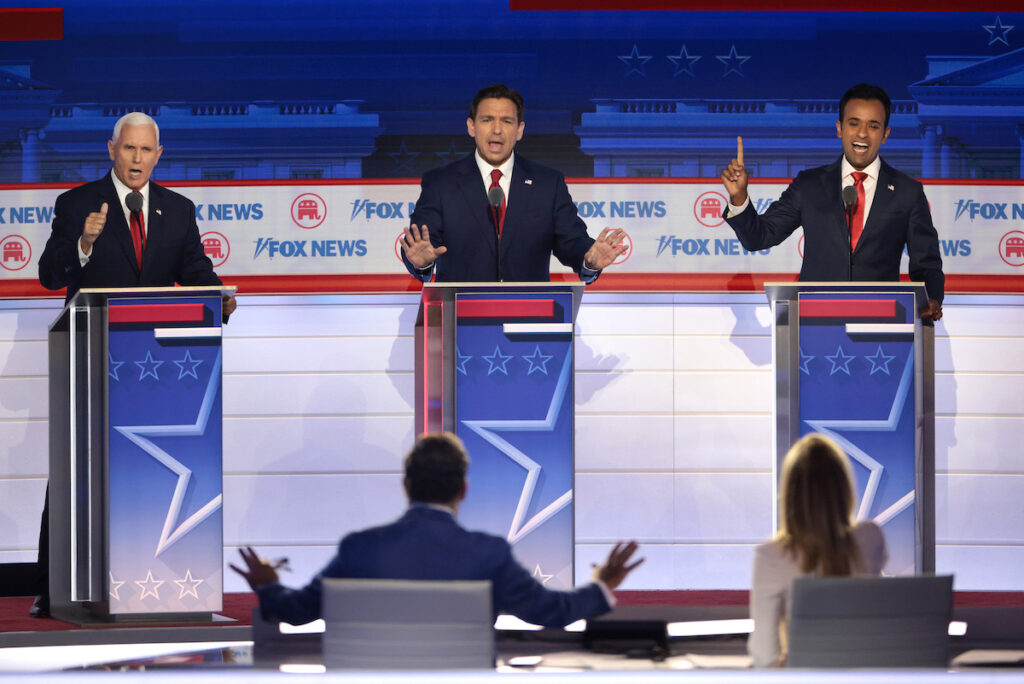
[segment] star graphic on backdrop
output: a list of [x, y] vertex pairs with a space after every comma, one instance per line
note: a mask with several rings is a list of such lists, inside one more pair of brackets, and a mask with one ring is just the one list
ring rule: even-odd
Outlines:
[[152, 571], [150, 569], [147, 573], [147, 577], [143, 580], [136, 580], [135, 583], [139, 586], [142, 591], [140, 599], [145, 599], [147, 595], [151, 595], [158, 600], [160, 599], [158, 592], [159, 587], [166, 581], [162, 580], [155, 580], [152, 575]]
[[157, 361], [153, 359], [151, 352], [147, 350], [146, 357], [143, 361], [139, 361], [133, 362], [139, 367], [141, 371], [139, 379], [140, 381], [144, 379], [148, 376], [152, 376], [155, 380], [159, 380], [156, 369], [165, 362], [161, 361]]
[[693, 69], [694, 63], [699, 60], [702, 56], [690, 56], [684, 43], [678, 56], [670, 55], [666, 56], [675, 66], [673, 77], [677, 76], [683, 72], [692, 77], [695, 76]]
[[534, 352], [531, 356], [523, 356], [522, 358], [530, 364], [528, 375], [532, 374], [537, 369], [545, 375], [549, 374], [546, 367], [547, 362], [551, 360], [553, 356], [542, 354], [539, 348], [539, 345], [537, 345]]
[[[870, 472], [857, 516], [858, 521], [866, 519], [874, 505], [878, 486], [882, 477], [884, 466], [843, 435], [848, 432], [896, 432], [907, 398], [913, 387], [913, 369], [914, 351], [910, 350], [888, 416], [880, 420], [808, 420], [804, 422], [813, 430], [825, 434], [835, 440], [851, 459], [863, 465]], [[914, 499], [914, 493], [913, 489], [897, 498], [884, 510], [874, 517], [875, 523], [882, 525], [910, 505]]]
[[397, 173], [403, 170], [413, 171], [412, 164], [413, 160], [419, 156], [420, 152], [411, 152], [408, 150], [406, 140], [402, 138], [398, 151], [387, 153], [395, 162], [394, 168]]
[[1001, 42], [1009, 47], [1007, 35], [1014, 27], [1014, 25], [1004, 25], [1001, 21], [1001, 17], [997, 16], [994, 25], [984, 25], [981, 27], [989, 33], [989, 40], [988, 45], [992, 45], [997, 42]]
[[838, 372], [844, 372], [848, 375], [850, 375], [849, 364], [852, 359], [857, 358], [853, 355], [845, 355], [841, 346], [838, 346], [836, 354], [829, 356], [824, 356], [833, 364], [829, 375], [833, 375]]
[[885, 355], [880, 344], [876, 352], [873, 356], [865, 356], [865, 359], [873, 365], [870, 374], [873, 375], [878, 371], [885, 373], [886, 375], [890, 375], [889, 363], [896, 358], [893, 356]]
[[179, 380], [186, 376], [190, 376], [198, 380], [198, 376], [196, 370], [203, 361], [201, 360], [193, 359], [190, 355], [190, 351], [186, 348], [184, 360], [178, 361], [176, 360], [172, 362], [179, 367]]
[[443, 152], [436, 152], [435, 155], [440, 158], [442, 162], [446, 164], [456, 160], [464, 156], [456, 147], [454, 140], [452, 140], [447, 150]]
[[624, 63], [628, 68], [625, 74], [626, 78], [635, 72], [644, 77], [647, 77], [643, 66], [654, 56], [640, 56], [638, 46], [634, 43], [630, 55], [622, 56], [618, 56], [618, 59]]
[[456, 346], [456, 352], [457, 358], [456, 365], [457, 371], [463, 375], [468, 375], [465, 365], [472, 357], [471, 355], [466, 355], [462, 353], [460, 349]]
[[463, 424], [527, 471], [526, 476], [507, 537], [509, 543], [514, 544], [553, 516], [572, 501], [572, 489], [567, 490], [528, 520], [525, 519], [541, 474], [542, 466], [496, 433], [501, 432], [552, 432], [556, 425], [569, 386], [572, 364], [571, 348], [567, 354], [548, 408], [545, 418], [537, 420], [463, 420]]
[[108, 352], [108, 368], [109, 376], [115, 381], [119, 381], [118, 372], [119, 368], [126, 362], [120, 361], [115, 361], [112, 355], [112, 353]]
[[108, 571], [109, 576], [110, 588], [109, 593], [115, 600], [120, 601], [119, 594], [119, 590], [122, 585], [125, 584], [125, 581], [116, 581], [112, 573]]
[[503, 355], [497, 345], [494, 352], [491, 356], [483, 356], [482, 358], [488, 362], [490, 366], [488, 371], [488, 375], [493, 373], [499, 371], [507, 376], [508, 372], [506, 366], [512, 355]]
[[543, 573], [538, 563], [532, 574], [533, 577], [539, 580], [542, 585], [545, 585], [553, 576], [553, 574], [547, 574]]
[[801, 372], [810, 375], [811, 374], [808, 365], [810, 361], [817, 357], [813, 355], [808, 355], [803, 352], [802, 348], [799, 349], [800, 361], [799, 363]]
[[198, 596], [197, 589], [198, 585], [204, 582], [205, 580], [193, 578], [191, 575], [190, 569], [187, 569], [185, 578], [181, 580], [174, 580], [174, 583], [180, 587], [179, 599], [183, 598], [187, 595], [191, 595], [198, 600]]
[[118, 432], [177, 475], [177, 481], [154, 556], [158, 556], [222, 506], [222, 497], [220, 493], [175, 527], [178, 520], [191, 477], [192, 471], [144, 436], [172, 436], [176, 437], [199, 436], [205, 433], [220, 382], [222, 357], [219, 351], [213, 363], [209, 381], [194, 424], [135, 426], [113, 426]]
[[731, 73], [735, 73], [742, 77], [743, 76], [742, 67], [745, 62], [750, 59], [750, 56], [742, 56], [738, 55], [735, 45], [733, 44], [728, 55], [715, 57], [724, 65], [723, 77], [727, 76]]

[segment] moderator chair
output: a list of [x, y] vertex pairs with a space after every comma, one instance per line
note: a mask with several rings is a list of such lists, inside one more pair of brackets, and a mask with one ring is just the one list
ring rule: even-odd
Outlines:
[[340, 669], [407, 670], [492, 669], [495, 661], [495, 650], [490, 581], [425, 581], [340, 579], [324, 578], [323, 583], [323, 611], [326, 627], [322, 644], [324, 663], [327, 667]]
[[788, 667], [829, 668], [885, 667], [947, 667], [949, 660], [948, 628], [952, 612], [952, 576], [921, 576], [917, 577], [815, 578], [794, 579], [789, 627]]

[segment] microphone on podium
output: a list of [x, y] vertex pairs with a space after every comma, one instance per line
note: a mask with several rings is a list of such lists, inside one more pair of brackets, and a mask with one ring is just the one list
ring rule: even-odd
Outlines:
[[130, 212], [134, 214], [139, 214], [143, 207], [143, 202], [144, 200], [142, 194], [136, 191], [131, 191], [126, 197], [126, 205]]
[[496, 267], [495, 275], [497, 280], [501, 281], [500, 268], [500, 236], [501, 232], [499, 211], [505, 199], [505, 195], [501, 187], [496, 186], [489, 189], [487, 194], [487, 198], [492, 210], [491, 214], [494, 221], [495, 234], [498, 239], [495, 255]]

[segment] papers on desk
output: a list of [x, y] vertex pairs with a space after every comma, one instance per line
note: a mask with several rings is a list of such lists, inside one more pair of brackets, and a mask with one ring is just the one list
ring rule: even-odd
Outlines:
[[954, 668], [967, 667], [1024, 667], [1024, 651], [1016, 650], [974, 649], [965, 652], [953, 659], [952, 664]]

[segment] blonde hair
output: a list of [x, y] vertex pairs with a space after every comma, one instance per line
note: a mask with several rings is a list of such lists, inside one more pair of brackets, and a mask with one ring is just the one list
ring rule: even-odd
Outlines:
[[784, 459], [781, 477], [779, 540], [798, 563], [803, 572], [817, 572], [822, 576], [845, 576], [862, 565], [859, 551], [852, 537], [854, 498], [852, 469], [848, 458], [835, 442], [824, 435], [813, 433], [805, 436], [795, 443]]

